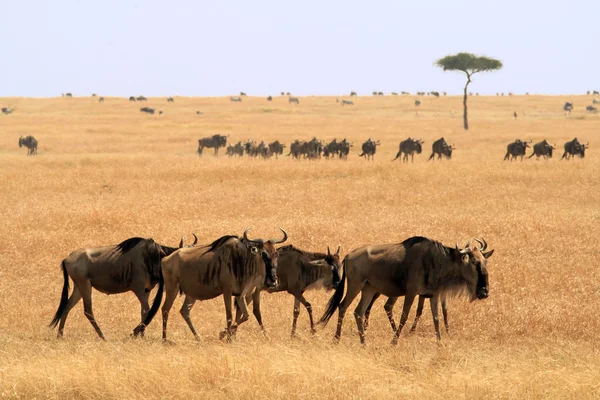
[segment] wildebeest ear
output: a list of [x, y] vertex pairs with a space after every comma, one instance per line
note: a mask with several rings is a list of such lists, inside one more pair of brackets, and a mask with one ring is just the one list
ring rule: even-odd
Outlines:
[[483, 254], [484, 258], [487, 259], [492, 256], [493, 252], [494, 254], [494, 249], [491, 250], [491, 251], [484, 253]]

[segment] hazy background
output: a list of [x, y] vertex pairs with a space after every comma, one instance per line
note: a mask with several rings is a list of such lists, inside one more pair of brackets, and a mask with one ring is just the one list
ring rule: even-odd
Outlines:
[[310, 1], [294, 2], [269, 0], [245, 1], [141, 1], [105, 0], [98, 2], [72, 0], [52, 1], [20, 1], [2, 2], [0, 20], [2, 51], [0, 96], [56, 96], [63, 92], [125, 96], [143, 94], [147, 96], [183, 95], [190, 96], [228, 95], [244, 91], [251, 95], [265, 95], [288, 91], [300, 95], [344, 94], [350, 92], [438, 90], [459, 93], [465, 81], [459, 73], [445, 73], [432, 66], [435, 59], [450, 53], [467, 51], [499, 58], [506, 64], [501, 72], [477, 75], [471, 89], [482, 94], [499, 92], [563, 94], [599, 90], [598, 19], [600, 15], [600, 3], [593, 1], [552, 2], [507, 0], [503, 1], [402, 2], [394, 1]]

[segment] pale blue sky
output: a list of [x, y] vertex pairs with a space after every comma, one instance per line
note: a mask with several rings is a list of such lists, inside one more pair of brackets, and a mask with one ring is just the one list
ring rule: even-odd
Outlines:
[[459, 93], [465, 81], [460, 74], [441, 71], [432, 66], [435, 59], [450, 53], [465, 51], [496, 57], [505, 62], [503, 71], [475, 76], [471, 91], [483, 93], [505, 92], [558, 94], [581, 93], [589, 89], [600, 89], [600, 1], [484, 1], [313, 1], [257, 0], [253, 1], [57, 0], [53, 1], [5, 0], [0, 3], [1, 75], [0, 96], [55, 96], [68, 91], [76, 95], [128, 95], [164, 96], [168, 95], [207, 96], [235, 94], [242, 90], [251, 95], [265, 95], [288, 91], [298, 95], [344, 94], [352, 90], [365, 94], [372, 91], [435, 90]]

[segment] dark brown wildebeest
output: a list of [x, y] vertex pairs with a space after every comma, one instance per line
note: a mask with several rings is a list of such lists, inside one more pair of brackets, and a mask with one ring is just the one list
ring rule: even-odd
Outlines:
[[544, 157], [545, 159], [552, 158], [552, 153], [555, 148], [555, 144], [552, 145], [545, 140], [541, 141], [543, 142], [536, 143], [533, 147], [533, 153], [527, 158], [532, 158], [534, 155], [538, 161], [540, 156]]
[[247, 155], [252, 157], [256, 157], [257, 153], [256, 148], [257, 150], [257, 146], [255, 141], [250, 139], [245, 143], [244, 148], [244, 149]]
[[72, 93], [68, 92], [70, 93], [67, 93], [63, 94], [63, 97], [73, 97]]
[[32, 155], [36, 155], [37, 154], [37, 150], [38, 142], [33, 136], [28, 136], [24, 138], [21, 136], [19, 139], [19, 145], [20, 149], [23, 146], [27, 147], [28, 151], [27, 155], [29, 156]]
[[6, 115], [12, 114], [11, 113], [15, 110], [12, 108], [6, 107], [2, 107], [1, 110], [2, 113]]
[[287, 155], [290, 156], [291, 154], [294, 159], [299, 159], [302, 154], [303, 154], [306, 147], [306, 143], [305, 141], [295, 140], [290, 146], [290, 153]]
[[309, 158], [310, 159], [314, 159], [321, 158], [322, 151], [323, 147], [323, 143], [315, 137], [312, 140], [306, 143], [305, 152], [305, 157]]
[[513, 114], [515, 120], [516, 119], [517, 119], [518, 116], [516, 110]]
[[421, 105], [421, 101], [419, 100], [415, 100], [415, 106], [417, 106], [417, 107]]
[[358, 156], [361, 157], [366, 156], [367, 161], [369, 158], [374, 161], [374, 154], [376, 153], [376, 149], [379, 144], [380, 146], [380, 141], [373, 141], [370, 137], [367, 141], [362, 144], [362, 153]]
[[227, 152], [226, 154], [231, 157], [237, 155], [241, 157], [243, 157], [244, 152], [244, 148], [240, 140], [237, 144], [228, 146], [227, 148]]
[[141, 109], [140, 107], [140, 112], [143, 112], [152, 115], [155, 113], [155, 109], [154, 108], [146, 107], [142, 107]]
[[100, 96], [102, 97], [99, 97], [99, 103], [103, 103], [104, 101], [104, 97]]
[[255, 152], [255, 156], [259, 156], [263, 158], [264, 159], [271, 158], [272, 154], [269, 148], [264, 142], [262, 140], [256, 148]]
[[298, 97], [291, 97], [291, 95], [288, 99], [288, 101], [290, 104], [293, 103], [299, 104], [299, 100]]
[[448, 145], [443, 137], [434, 142], [432, 145], [432, 153], [427, 161], [434, 160], [435, 154], [440, 161], [444, 155], [447, 159], [451, 159], [452, 153], [454, 149], [454, 145]]
[[242, 102], [242, 98], [240, 97], [232, 97], [234, 96], [230, 97], [230, 101], [233, 102]]
[[268, 100], [269, 102], [272, 101], [273, 97], [272, 99], [272, 96], [268, 96], [267, 98], [267, 102]]
[[[220, 336], [229, 338], [236, 333], [237, 327], [248, 319], [245, 297], [254, 293], [255, 308], [260, 306], [259, 287], [273, 287], [277, 285], [277, 270], [278, 253], [274, 245], [287, 241], [287, 233], [282, 229], [284, 236], [282, 240], [249, 239], [247, 236], [248, 228], [241, 238], [229, 235], [221, 237], [209, 245], [180, 249], [162, 260], [162, 272], [164, 279], [166, 298], [162, 307], [163, 325], [163, 340], [167, 340], [166, 330], [169, 312], [179, 291], [186, 296], [180, 312], [196, 339], [198, 336], [190, 318], [190, 311], [197, 300], [208, 300], [222, 295], [225, 303], [227, 326]], [[152, 320], [157, 310], [149, 312], [139, 326], [134, 329], [134, 335], [140, 333]], [[241, 310], [240, 318], [233, 323], [232, 318], [232, 296]]]
[[143, 101], [146, 102], [147, 100], [147, 98], [141, 95], [136, 98], [136, 99], [139, 103], [139, 101]]
[[[301, 250], [291, 245], [278, 248], [278, 262], [277, 271], [278, 283], [277, 287], [262, 289], [270, 293], [286, 291], [295, 297], [291, 337], [295, 336], [297, 321], [300, 311], [300, 304], [305, 306], [309, 315], [311, 333], [316, 333], [313, 317], [311, 304], [307, 301], [303, 294], [308, 290], [323, 288], [327, 290], [335, 289], [340, 281], [340, 266], [339, 249], [332, 255], [328, 246], [327, 253], [315, 253]], [[255, 316], [262, 328], [262, 319], [259, 309], [254, 311]], [[247, 305], [251, 303], [254, 294], [246, 296]], [[236, 313], [239, 313], [240, 309], [236, 307]], [[236, 315], [236, 320], [240, 316]]]
[[340, 145], [337, 141], [337, 139], [333, 139], [330, 143], [326, 144], [323, 148], [323, 155], [327, 158], [331, 157], [335, 157], [337, 155], [339, 156], [340, 149]]
[[561, 158], [561, 160], [564, 158], [568, 160], [572, 157], [578, 155], [582, 158], [586, 157], [585, 156], [585, 151], [589, 146], [589, 142], [586, 144], [581, 144], [576, 137], [573, 140], [565, 143], [564, 146], [564, 152]]
[[278, 155], [282, 155], [283, 154], [283, 150], [286, 146], [286, 145], [281, 143], [277, 140], [269, 144], [268, 147], [271, 153], [275, 155], [276, 159], [278, 159]]
[[349, 100], [342, 99], [341, 104], [342, 106], [349, 105], [354, 105], [353, 101]]
[[422, 151], [422, 144], [425, 142], [421, 139], [416, 140], [409, 137], [409, 138], [399, 143], [399, 150], [396, 156], [392, 161], [394, 161], [400, 157], [404, 153], [403, 158], [402, 156], [402, 161], [407, 163], [409, 155], [411, 156], [411, 162], [414, 162], [414, 153], [420, 154]]
[[516, 160], [517, 157], [521, 157], [521, 161], [522, 161], [527, 149], [532, 141], [530, 140], [529, 142], [518, 139], [508, 145], [507, 146], [507, 152], [503, 160]]
[[197, 153], [201, 156], [204, 148], [214, 148], [214, 155], [217, 156], [219, 148], [226, 147], [227, 143], [227, 137], [222, 135], [216, 134], [211, 137], [203, 138], [198, 140], [198, 146]]
[[351, 97], [357, 97], [357, 93], [353, 91], [351, 91], [350, 94]]
[[246, 93], [244, 92], [240, 92], [240, 96], [246, 96]]
[[173, 97], [168, 97], [167, 100], [167, 102], [169, 102], [173, 103], [174, 101]]
[[350, 149], [353, 145], [344, 138], [341, 142], [340, 141], [338, 146], [339, 150], [339, 159], [347, 159], [348, 155], [349, 155]]
[[[162, 258], [172, 253], [178, 249], [160, 245], [151, 239], [135, 237], [126, 240], [117, 245], [94, 248], [87, 248], [76, 250], [63, 260], [61, 265], [64, 281], [59, 307], [50, 325], [53, 329], [59, 323], [58, 333], [59, 337], [63, 336], [64, 325], [71, 309], [83, 298], [84, 306], [84, 313], [101, 339], [105, 339], [94, 317], [92, 307], [92, 288], [106, 294], [118, 294], [133, 291], [141, 305], [141, 315], [142, 321], [150, 309], [148, 302], [150, 292], [158, 282], [159, 287], [152, 306], [156, 313], [161, 304], [163, 291], [163, 280], [160, 267]], [[73, 292], [69, 298], [69, 277], [73, 280], [74, 286]]]
[[[440, 243], [424, 237], [412, 237], [398, 244], [366, 246], [353, 251], [344, 258], [344, 270], [341, 282], [328, 304], [326, 311], [319, 322], [326, 324], [339, 307], [338, 323], [335, 338], [340, 340], [343, 320], [347, 309], [357, 295], [362, 292], [361, 299], [354, 313], [359, 332], [361, 343], [365, 344], [363, 317], [374, 296], [378, 293], [390, 297], [405, 296], [403, 309], [399, 324], [391, 344], [396, 344], [415, 297], [422, 296], [430, 298], [430, 302], [437, 339], [441, 338], [439, 327], [438, 310], [439, 299], [449, 294], [466, 293], [472, 300], [488, 298], [488, 275], [485, 261], [493, 254], [493, 250], [486, 253], [487, 243], [483, 240], [476, 239], [481, 247], [470, 247], [470, 242], [461, 250], [458, 245], [454, 248], [444, 246]], [[348, 280], [348, 290], [343, 300], [346, 275]]]
[[597, 113], [597, 107], [591, 105], [587, 105], [589, 106], [586, 106], [586, 111], [594, 113]]
[[130, 102], [136, 102], [136, 98], [134, 96], [130, 96], [129, 99]]

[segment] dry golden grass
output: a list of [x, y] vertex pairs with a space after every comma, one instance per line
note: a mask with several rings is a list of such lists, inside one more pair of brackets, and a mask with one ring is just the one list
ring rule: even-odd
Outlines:
[[[278, 96], [269, 104], [262, 98], [245, 98], [241, 105], [226, 98], [176, 98], [172, 105], [163, 98], [150, 99], [147, 105], [165, 110], [164, 116], [146, 116], [125, 99], [107, 97], [103, 105], [93, 98], [1, 99], [0, 103], [18, 107], [14, 115], [0, 117], [0, 195], [2, 254], [0, 261], [0, 398], [415, 398], [598, 398], [600, 394], [600, 275], [599, 271], [600, 201], [599, 117], [581, 112], [591, 97], [470, 97], [472, 130], [461, 131], [460, 97], [425, 98], [416, 116], [413, 97], [357, 97], [354, 107], [342, 107], [332, 98], [305, 97], [295, 106]], [[403, 332], [399, 346], [389, 346], [392, 335], [380, 301], [374, 310], [365, 348], [360, 347], [352, 312], [348, 312], [340, 345], [332, 344], [334, 322], [311, 337], [305, 310], [301, 312], [297, 339], [289, 339], [293, 300], [289, 294], [263, 295], [263, 314], [269, 337], [264, 339], [253, 319], [240, 328], [236, 341], [228, 346], [217, 339], [225, 323], [222, 299], [198, 303], [191, 314], [203, 341], [196, 343], [177, 312], [182, 300], [176, 302], [170, 321], [170, 337], [178, 344], [167, 347], [160, 342], [160, 316], [149, 327], [146, 341], [128, 338], [139, 317], [139, 305], [132, 293], [108, 297], [94, 291], [94, 312], [108, 340], [99, 343], [79, 304], [69, 315], [63, 341], [47, 325], [57, 308], [62, 284], [59, 262], [76, 248], [117, 243], [131, 236], [152, 237], [164, 244], [175, 245], [181, 235], [196, 232], [203, 243], [225, 234], [239, 234], [249, 225], [256, 236], [277, 236], [277, 226], [286, 228], [294, 245], [317, 251], [341, 244], [343, 254], [362, 244], [396, 242], [413, 235], [426, 235], [449, 245], [482, 235], [496, 251], [490, 262], [490, 299], [469, 303], [457, 298], [450, 303], [451, 332], [437, 345], [428, 308], [416, 335]], [[230, 135], [229, 141], [252, 139], [276, 140], [347, 137], [356, 144], [348, 161], [239, 160], [213, 157], [208, 150], [200, 160], [195, 153], [198, 138], [219, 132]], [[502, 162], [507, 143], [517, 138], [555, 141], [559, 149], [551, 161]], [[389, 162], [406, 136], [423, 137], [426, 151], [408, 165]], [[592, 144], [585, 160], [559, 161], [563, 143], [576, 136]], [[451, 162], [426, 162], [431, 143], [442, 135], [457, 148]], [[357, 158], [361, 142], [371, 137], [383, 143], [373, 163]], [[39, 140], [39, 156], [26, 158], [26, 150], [17, 148], [18, 136], [32, 134]], [[306, 296], [320, 316], [330, 294], [310, 291]], [[579, 109], [567, 119], [560, 108], [571, 99]]]

